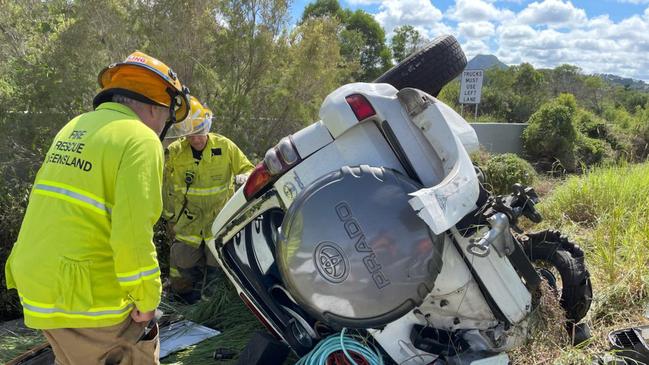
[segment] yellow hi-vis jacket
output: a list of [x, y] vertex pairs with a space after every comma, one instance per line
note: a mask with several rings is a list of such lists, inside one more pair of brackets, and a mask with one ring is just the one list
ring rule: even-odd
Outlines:
[[[168, 195], [164, 200], [165, 205], [164, 215], [174, 223], [175, 236], [177, 240], [196, 247], [200, 245], [202, 241], [208, 241], [213, 239], [211, 230], [213, 221], [226, 202], [234, 194], [234, 176], [250, 172], [254, 167], [239, 148], [232, 141], [225, 137], [214, 133], [209, 133], [207, 144], [203, 150], [199, 163], [194, 159], [189, 141], [185, 138], [176, 141], [169, 145], [164, 190]], [[188, 187], [186, 180], [190, 175], [192, 180]]]
[[19, 235], [6, 264], [5, 271], [8, 288], [18, 288], [27, 326], [40, 329], [105, 327], [121, 323], [135, 306], [142, 311], [152, 311], [159, 305], [161, 290], [160, 273], [153, 241], [153, 227], [162, 210], [162, 195], [163, 151], [157, 135], [141, 121], [131, 109], [118, 103], [107, 102], [100, 105], [96, 110], [74, 118], [57, 134], [36, 177]]

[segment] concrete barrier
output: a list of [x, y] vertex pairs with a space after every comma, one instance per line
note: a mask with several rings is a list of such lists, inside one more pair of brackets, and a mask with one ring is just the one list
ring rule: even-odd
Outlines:
[[476, 132], [479, 141], [481, 146], [491, 153], [514, 153], [518, 155], [523, 155], [523, 149], [521, 136], [528, 123], [470, 123]]

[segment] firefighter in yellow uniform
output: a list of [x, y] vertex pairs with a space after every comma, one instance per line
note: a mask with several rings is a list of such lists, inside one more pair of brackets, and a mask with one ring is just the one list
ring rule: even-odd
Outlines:
[[94, 110], [72, 119], [57, 134], [36, 177], [19, 235], [6, 264], [5, 271], [8, 288], [17, 288], [23, 308], [25, 324], [30, 327], [43, 330], [60, 365], [93, 364], [158, 364], [157, 326], [146, 332], [160, 300], [161, 284], [152, 228], [162, 212], [161, 190], [164, 158], [159, 135], [172, 123], [185, 118], [188, 111], [188, 98], [180, 82], [170, 68], [158, 60], [140, 52], [134, 52], [124, 62], [109, 66], [99, 74], [100, 91], [94, 99]]
[[184, 132], [179, 130], [191, 128], [188, 135], [170, 144], [168, 148], [168, 155], [166, 168], [165, 191], [168, 195], [165, 200], [164, 215], [173, 226], [175, 236], [170, 255], [170, 282], [172, 291], [190, 304], [200, 299], [202, 286], [211, 280], [215, 271], [216, 263], [205, 243], [213, 239], [211, 229], [213, 221], [226, 202], [234, 193], [235, 183], [242, 184], [254, 167], [239, 148], [230, 139], [215, 133], [209, 133], [212, 122], [212, 112], [192, 96], [190, 100], [190, 111], [188, 119], [171, 129], [170, 138]]

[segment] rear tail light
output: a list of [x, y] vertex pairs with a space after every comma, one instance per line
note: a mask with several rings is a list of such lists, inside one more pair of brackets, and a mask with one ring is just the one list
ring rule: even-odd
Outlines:
[[262, 162], [257, 165], [249, 177], [244, 188], [244, 196], [249, 200], [282, 175], [301, 160], [299, 155], [294, 145], [289, 137], [285, 137], [280, 141], [278, 145], [272, 148], [267, 151]]
[[249, 176], [246, 182], [244, 189], [244, 196], [249, 199], [264, 188], [271, 180], [272, 177], [263, 161], [257, 165], [253, 171]]
[[374, 108], [366, 98], [366, 97], [360, 94], [352, 94], [345, 98], [355, 115], [358, 121], [361, 121], [373, 116], [376, 115]]

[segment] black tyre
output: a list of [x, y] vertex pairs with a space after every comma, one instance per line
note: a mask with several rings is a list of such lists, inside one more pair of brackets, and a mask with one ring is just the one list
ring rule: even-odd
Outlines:
[[443, 87], [461, 73], [467, 64], [467, 59], [458, 42], [452, 35], [443, 35], [434, 39], [423, 49], [414, 53], [376, 79], [374, 83], [386, 83], [390, 84], [399, 90], [408, 87], [416, 88], [426, 92], [436, 97]]
[[543, 271], [542, 275], [552, 287], [561, 292], [560, 297], [560, 303], [566, 314], [566, 318], [573, 323], [579, 322], [586, 314], [590, 307], [592, 299], [592, 288], [589, 273], [585, 265], [583, 251], [574, 243], [557, 231], [548, 230], [528, 234], [521, 240], [526, 254], [534, 264], [550, 264], [559, 274], [561, 282], [560, 288], [556, 278], [548, 278], [549, 271]]

